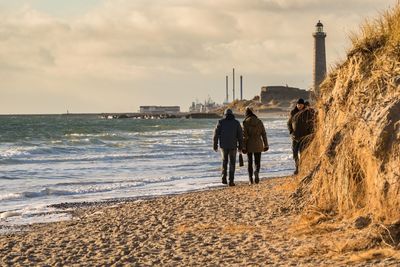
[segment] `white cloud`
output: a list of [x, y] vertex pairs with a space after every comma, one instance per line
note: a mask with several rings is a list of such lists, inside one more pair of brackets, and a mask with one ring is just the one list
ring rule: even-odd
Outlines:
[[[17, 8], [0, 10], [0, 113], [17, 112], [42, 112], [48, 106], [48, 112], [63, 112], [65, 107], [55, 110], [56, 102], [63, 106], [65, 97], [78, 111], [111, 111], [122, 106], [128, 111], [141, 104], [178, 104], [184, 107], [194, 98], [204, 98], [208, 94], [220, 101], [224, 94], [224, 77], [235, 66], [246, 75], [249, 98], [257, 93], [261, 85], [273, 83], [307, 87], [311, 84], [312, 44], [311, 33], [318, 18], [325, 22], [327, 33], [328, 62], [332, 63], [343, 54], [347, 44], [345, 40], [347, 32], [356, 28], [365, 15], [375, 14], [383, 7], [379, 0], [332, 1], [302, 0], [228, 0], [214, 1], [210, 0], [196, 1], [170, 0], [108, 0], [81, 16], [67, 19], [52, 16], [34, 7], [27, 5]], [[40, 109], [17, 100], [10, 96], [9, 90], [22, 94], [17, 99], [24, 98], [24, 92], [43, 94], [37, 101], [42, 103]]]

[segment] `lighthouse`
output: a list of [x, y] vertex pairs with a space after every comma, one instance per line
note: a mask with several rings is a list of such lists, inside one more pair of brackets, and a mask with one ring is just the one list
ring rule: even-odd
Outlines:
[[313, 34], [314, 40], [314, 67], [313, 71], [314, 91], [316, 97], [318, 97], [320, 92], [319, 91], [319, 87], [321, 83], [324, 79], [326, 75], [326, 57], [325, 42], [326, 34], [323, 29], [323, 25], [320, 20], [316, 25], [316, 30]]

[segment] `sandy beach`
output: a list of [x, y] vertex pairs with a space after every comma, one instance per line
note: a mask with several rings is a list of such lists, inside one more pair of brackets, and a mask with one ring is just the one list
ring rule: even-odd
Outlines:
[[321, 266], [332, 265], [387, 266], [400, 264], [400, 257], [395, 251], [387, 248], [377, 248], [367, 251], [351, 245], [358, 242], [367, 236], [367, 230], [356, 230], [350, 221], [342, 220], [337, 222], [332, 217], [321, 220], [321, 216], [312, 216], [313, 220], [318, 217], [318, 222], [313, 224], [295, 212], [287, 209], [287, 199], [295, 187], [291, 177], [264, 180], [258, 185], [239, 184], [235, 187], [227, 187], [212, 190], [131, 202], [75, 209], [72, 221], [31, 225], [26, 231], [0, 236], [0, 266], [32, 265], [69, 266], [79, 265], [94, 266], [107, 265], [120, 266], [124, 265], [139, 266], [264, 266], [268, 265], [285, 266]]

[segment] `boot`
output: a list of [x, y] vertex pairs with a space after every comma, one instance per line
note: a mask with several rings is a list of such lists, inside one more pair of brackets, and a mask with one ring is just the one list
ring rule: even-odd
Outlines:
[[295, 168], [294, 175], [297, 175], [299, 171], [299, 161], [297, 160], [295, 160]]
[[226, 176], [223, 175], [222, 178], [222, 184], [227, 184], [227, 180]]
[[234, 173], [229, 173], [229, 186], [235, 186], [234, 181]]
[[252, 185], [253, 183], [253, 178], [251, 177], [249, 177], [249, 185]]
[[255, 177], [255, 183], [258, 184], [259, 182], [259, 173], [257, 172], [254, 173]]

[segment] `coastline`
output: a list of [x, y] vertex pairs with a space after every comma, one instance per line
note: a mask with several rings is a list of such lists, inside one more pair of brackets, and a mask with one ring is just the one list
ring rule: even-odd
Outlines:
[[[2, 136], [3, 140], [0, 150], [3, 174], [1, 178], [7, 186], [0, 189], [0, 229], [5, 225], [30, 223], [29, 219], [36, 220], [35, 215], [53, 211], [47, 206], [67, 202], [89, 202], [115, 198], [161, 195], [200, 189], [221, 185], [219, 179], [214, 179], [220, 170], [221, 162], [220, 154], [213, 151], [210, 144], [216, 119], [186, 120], [173, 119], [169, 120], [104, 120], [97, 118], [75, 118], [66, 121], [59, 117], [39, 118], [29, 117], [14, 121], [12, 117], [2, 125], [18, 124], [17, 130], [8, 126]], [[292, 173], [293, 163], [289, 154], [290, 145], [288, 133], [284, 131], [286, 123], [281, 117], [265, 119], [265, 124], [268, 129], [268, 138], [275, 143], [270, 152], [262, 158], [266, 176], [283, 176]], [[247, 180], [247, 168], [238, 168], [238, 178]], [[35, 125], [44, 125], [32, 135]]]
[[[354, 229], [342, 221], [329, 220], [329, 225], [320, 224], [312, 228], [302, 222], [300, 215], [287, 209], [287, 199], [295, 187], [294, 177], [263, 179], [259, 185], [249, 186], [241, 182], [235, 187], [220, 187], [202, 191], [137, 200], [124, 201], [73, 209], [72, 220], [68, 221], [31, 225], [26, 231], [7, 234], [0, 237], [0, 265], [57, 265], [118, 265], [128, 264], [134, 266], [207, 266], [211, 265], [224, 266], [286, 265], [291, 266], [304, 265], [359, 264], [363, 266], [385, 266], [400, 263], [400, 258], [388, 251], [366, 258], [358, 252], [335, 249], [339, 241], [344, 242], [354, 239]], [[362, 230], [357, 230], [360, 236]]]

